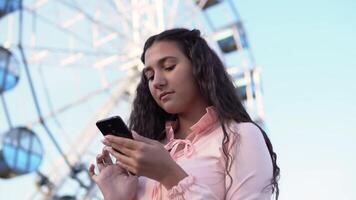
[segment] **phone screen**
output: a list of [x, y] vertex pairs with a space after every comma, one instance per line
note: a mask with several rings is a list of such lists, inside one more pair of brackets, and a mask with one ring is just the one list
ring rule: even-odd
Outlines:
[[114, 116], [112, 117], [97, 121], [96, 124], [96, 125], [103, 135], [113, 135], [121, 137], [125, 137], [128, 138], [133, 139], [131, 132], [122, 119], [118, 116]]

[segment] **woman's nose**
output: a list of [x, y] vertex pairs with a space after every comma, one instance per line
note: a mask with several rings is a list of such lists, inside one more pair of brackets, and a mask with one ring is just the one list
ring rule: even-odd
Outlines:
[[160, 74], [158, 73], [156, 73], [153, 80], [153, 86], [157, 89], [162, 89], [167, 83], [166, 78]]

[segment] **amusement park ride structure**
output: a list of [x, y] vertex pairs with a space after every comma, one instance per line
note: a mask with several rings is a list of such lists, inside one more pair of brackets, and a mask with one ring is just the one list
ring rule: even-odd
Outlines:
[[254, 120], [263, 126], [264, 120], [263, 104], [261, 88], [261, 73], [255, 62], [243, 23], [237, 11], [236, 1], [230, 0], [106, 0], [101, 1], [73, 0], [0, 0], [0, 91], [2, 106], [0, 125], [0, 178], [7, 179], [28, 174], [35, 175], [32, 193], [25, 196], [29, 199], [94, 199], [99, 197], [97, 188], [87, 175], [88, 163], [93, 162], [96, 153], [100, 151], [99, 139], [101, 136], [95, 126], [96, 121], [114, 113], [127, 117], [143, 65], [139, 59], [144, 41], [151, 35], [166, 29], [176, 27], [198, 28], [203, 35], [218, 54], [235, 82], [236, 89], [246, 108]]

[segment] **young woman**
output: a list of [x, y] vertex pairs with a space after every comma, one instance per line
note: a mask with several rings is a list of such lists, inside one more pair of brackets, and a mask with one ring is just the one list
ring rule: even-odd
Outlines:
[[[142, 200], [150, 199], [205, 200], [209, 199], [258, 200], [271, 199], [272, 193], [278, 199], [279, 190], [278, 185], [279, 171], [272, 145], [265, 132], [255, 123], [251, 119], [239, 99], [234, 86], [221, 61], [215, 53], [201, 36], [199, 30], [172, 29], [150, 37], [145, 44], [141, 58], [145, 66], [140, 82], [137, 88], [137, 93], [130, 118], [130, 127], [133, 131], [134, 140], [112, 136], [106, 136], [103, 142], [105, 146], [102, 153], [98, 155], [96, 160], [99, 170], [99, 174], [94, 173], [94, 165], [90, 166], [89, 172], [103, 194], [106, 200], [129, 200], [133, 199]], [[116, 158], [116, 163], [112, 162], [109, 153]]]

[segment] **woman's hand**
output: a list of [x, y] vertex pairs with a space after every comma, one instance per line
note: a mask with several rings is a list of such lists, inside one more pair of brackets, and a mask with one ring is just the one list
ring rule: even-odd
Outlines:
[[[143, 137], [133, 131], [133, 136], [135, 140], [115, 136], [107, 135], [103, 141], [104, 144], [111, 147], [107, 149], [121, 164], [124, 168], [133, 173], [139, 176], [144, 176], [155, 180], [161, 183], [168, 189], [178, 184], [179, 181], [188, 176], [184, 170], [172, 159], [169, 153], [160, 142]], [[122, 153], [118, 153], [118, 151]]]
[[94, 171], [95, 167], [92, 163], [89, 169], [89, 173], [91, 177], [98, 186], [103, 194], [105, 200], [111, 200], [132, 199], [135, 197], [138, 183], [138, 180], [136, 176], [132, 176], [126, 172], [128, 171], [121, 167], [119, 163], [113, 163], [107, 150], [103, 149], [102, 154], [97, 155], [96, 160], [97, 165], [99, 169], [99, 173], [97, 176]]

